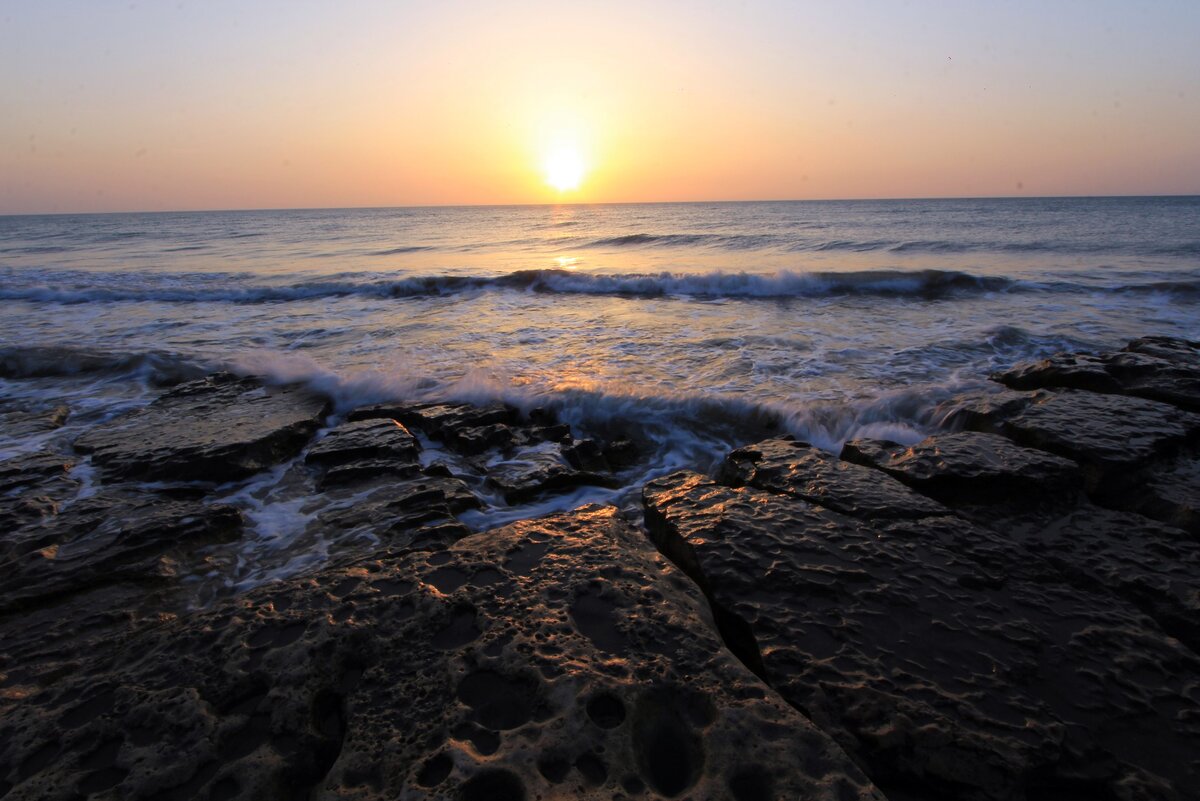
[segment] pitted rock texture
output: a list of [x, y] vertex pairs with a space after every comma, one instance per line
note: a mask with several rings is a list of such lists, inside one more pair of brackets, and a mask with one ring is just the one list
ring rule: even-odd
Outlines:
[[246, 477], [298, 454], [317, 430], [327, 411], [327, 402], [299, 387], [269, 389], [252, 379], [239, 379], [225, 373], [184, 384], [166, 393], [146, 407], [85, 432], [75, 442], [76, 451], [92, 455], [93, 463], [112, 478], [164, 481], [199, 481], [222, 483]]
[[1123, 350], [1095, 355], [1062, 353], [1037, 362], [1019, 365], [996, 376], [996, 380], [1014, 389], [1072, 388], [1104, 393], [1131, 395], [1169, 403], [1194, 411], [1200, 411], [1200, 343], [1158, 337], [1136, 340]]
[[1174, 455], [1195, 443], [1200, 434], [1200, 415], [1157, 401], [1077, 390], [1063, 390], [1058, 392], [1010, 393], [955, 401], [951, 420], [974, 430], [1003, 434], [1023, 446], [1044, 450], [1075, 461], [1081, 465], [1088, 491], [1120, 490], [1138, 480], [1140, 472], [1154, 462]]
[[[33, 684], [18, 668], [0, 677], [0, 788], [7, 799], [148, 798], [296, 799], [611, 799], [615, 798], [874, 799], [883, 798], [839, 748], [749, 672], [715, 639], [700, 592], [609, 508], [585, 507], [576, 512], [472, 535], [443, 550], [402, 550], [260, 589], [208, 611], [131, 623], [117, 644], [80, 654], [75, 669]], [[4, 636], [28, 641], [17, 620], [3, 620]]]
[[1043, 499], [1051, 503], [1072, 504], [1076, 502], [1083, 483], [1079, 467], [1073, 461], [1038, 450], [1019, 446], [1004, 437], [992, 434], [966, 431], [936, 435], [910, 447], [882, 440], [862, 439], [846, 442], [841, 453], [841, 459], [880, 470], [927, 495], [950, 505], [969, 503], [1002, 504], [1024, 504]]
[[[1054, 560], [1026, 549], [1011, 532], [990, 530], [952, 514], [906, 520], [855, 518], [823, 508], [785, 491], [730, 486], [685, 471], [651, 482], [644, 491], [647, 525], [658, 548], [697, 580], [709, 597], [726, 641], [784, 697], [840, 742], [884, 791], [905, 798], [1020, 799], [1067, 798], [1190, 798], [1200, 782], [1200, 658], [1144, 611], [1162, 601], [1177, 620], [1189, 602], [1188, 569], [1155, 571], [1153, 544], [1128, 548], [1123, 558], [1144, 560], [1141, 580], [1131, 575], [1128, 584], [1152, 586], [1141, 604], [1105, 584], [1106, 570], [1122, 566], [1098, 553], [1084, 576], [1063, 574]], [[1066, 530], [1048, 537], [1061, 548], [1079, 548], [1069, 559], [1091, 552], [1125, 529], [1113, 521], [1089, 543]], [[796, 473], [803, 472], [803, 450], [797, 448]], [[819, 469], [822, 479], [845, 473]]]
[[772, 492], [786, 494], [858, 517], [916, 518], [940, 515], [947, 511], [942, 505], [909, 489], [899, 482], [870, 469], [838, 459], [824, 451], [794, 440], [773, 439], [735, 450], [728, 455], [721, 469], [720, 479], [733, 486], [748, 485]]

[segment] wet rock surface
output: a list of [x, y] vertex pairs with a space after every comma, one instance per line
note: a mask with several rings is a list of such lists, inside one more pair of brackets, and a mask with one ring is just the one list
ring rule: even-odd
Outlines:
[[971, 429], [1002, 434], [1020, 445], [1049, 452], [1076, 461], [1082, 468], [1086, 486], [1092, 491], [1122, 491], [1140, 482], [1143, 470], [1157, 462], [1187, 450], [1200, 438], [1200, 415], [1157, 401], [1071, 389], [1053, 392], [1013, 393], [957, 401], [951, 418]]
[[[949, 419], [972, 430], [936, 435], [911, 447], [874, 439], [847, 442], [840, 457], [877, 475], [874, 482], [802, 443], [776, 439], [735, 450], [715, 478], [685, 471], [651, 482], [644, 491], [647, 527], [657, 546], [705, 589], [725, 642], [789, 701], [838, 741], [887, 795], [902, 798], [1038, 799], [1047, 798], [1194, 798], [1200, 795], [1200, 640], [1200, 545], [1194, 534], [1197, 421], [1178, 397], [1174, 405], [1117, 390], [1091, 391], [1070, 389], [989, 392], [948, 403]], [[914, 504], [898, 502], [895, 516], [877, 511], [893, 480], [939, 503], [942, 514], [913, 514]], [[1146, 349], [1182, 370], [1195, 368], [1194, 345], [1156, 339], [1131, 343], [1128, 353]]]
[[907, 488], [901, 483], [868, 468], [842, 460], [810, 445], [790, 440], [775, 439], [738, 449], [729, 454], [719, 474], [721, 479], [732, 486], [747, 485], [774, 493], [789, 495], [837, 511], [863, 518], [919, 518], [944, 514], [947, 510], [940, 504]]
[[1036, 362], [1017, 366], [996, 376], [997, 381], [1015, 389], [1074, 388], [1103, 393], [1130, 395], [1161, 401], [1200, 412], [1200, 343], [1161, 337], [1150, 337], [1136, 340], [1120, 351], [1094, 355], [1064, 353]]
[[846, 443], [840, 455], [844, 460], [880, 470], [924, 494], [950, 504], [972, 503], [1011, 503], [1013, 498], [1044, 498], [1049, 501], [1071, 503], [1082, 487], [1082, 477], [1079, 466], [1073, 461], [1042, 451], [1017, 445], [1007, 438], [991, 434], [967, 431], [939, 435], [910, 447], [879, 440], [861, 439]]
[[[981, 798], [1037, 797], [1054, 790], [1092, 797], [1172, 797], [1165, 788], [1196, 787], [1198, 766], [1190, 755], [1200, 744], [1200, 700], [1194, 694], [1200, 658], [1131, 601], [1091, 577], [1126, 566], [1060, 530], [1053, 537], [1069, 559], [1073, 548], [1093, 556], [1086, 580], [1076, 581], [1056, 568], [1056, 562], [1024, 549], [1010, 537], [953, 515], [894, 521], [855, 519], [785, 494], [722, 485], [698, 474], [682, 473], [652, 482], [646, 489], [647, 525], [657, 545], [702, 585], [725, 620], [724, 639], [776, 689], [845, 747], [884, 792], [915, 789], [914, 797]], [[1159, 571], [1142, 559], [1155, 581], [1181, 580], [1184, 598], [1195, 585], [1186, 568]], [[1112, 525], [1106, 537], [1115, 537], [1127, 527]], [[1176, 598], [1171, 612], [1183, 612], [1183, 598]]]
[[911, 446], [873, 438], [849, 441], [837, 456], [784, 436], [733, 449], [711, 476], [685, 470], [654, 480], [643, 490], [644, 521], [600, 505], [496, 527], [513, 504], [562, 505], [582, 488], [627, 485], [649, 451], [615, 430], [589, 440], [547, 411], [451, 403], [382, 404], [334, 413], [307, 391], [219, 375], [169, 388], [147, 407], [89, 427], [65, 408], [0, 406], [0, 415], [33, 444], [0, 460], [0, 798], [689, 799], [1178, 800], [1200, 797], [1200, 548], [1197, 536], [1200, 424], [1187, 388], [1198, 363], [1196, 343], [1148, 337], [1109, 355], [1065, 355], [1010, 371], [1005, 387], [950, 399], [938, 413], [947, 429]]
[[147, 407], [90, 430], [74, 442], [77, 452], [91, 455], [93, 463], [108, 475], [125, 479], [204, 481], [220, 483], [243, 478], [297, 454], [308, 443], [327, 411], [326, 401], [301, 388], [269, 389], [254, 381], [225, 374], [184, 384], [162, 396]]
[[85, 656], [75, 672], [39, 687], [24, 685], [19, 669], [4, 675], [0, 772], [8, 798], [66, 799], [91, 794], [100, 798], [406, 798], [503, 799], [632, 797], [882, 799], [841, 750], [720, 646], [698, 590], [609, 509], [592, 508], [465, 537], [446, 549], [397, 551], [258, 590], [206, 612], [130, 627], [120, 652]]

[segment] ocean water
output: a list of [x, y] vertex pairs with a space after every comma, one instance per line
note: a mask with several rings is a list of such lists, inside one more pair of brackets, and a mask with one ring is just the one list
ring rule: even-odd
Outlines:
[[[856, 435], [915, 441], [938, 429], [937, 404], [960, 391], [984, 387], [990, 371], [1062, 349], [1113, 348], [1138, 335], [1165, 334], [1200, 339], [1200, 197], [859, 201], [262, 211], [0, 217], [0, 395], [9, 406], [69, 405], [74, 411], [66, 429], [54, 435], [0, 436], [0, 458], [64, 442], [80, 429], [150, 401], [161, 381], [220, 368], [309, 384], [345, 409], [382, 400], [504, 400], [523, 408], [550, 407], [584, 434], [629, 434], [648, 444], [645, 462], [628, 473], [626, 490], [589, 489], [515, 510], [498, 501], [468, 522], [481, 526], [591, 500], [633, 504], [634, 490], [650, 477], [683, 467], [708, 469], [728, 448], [751, 441], [774, 425], [830, 450]], [[303, 523], [267, 487], [229, 487], [273, 543]], [[313, 561], [291, 547], [267, 559]]]

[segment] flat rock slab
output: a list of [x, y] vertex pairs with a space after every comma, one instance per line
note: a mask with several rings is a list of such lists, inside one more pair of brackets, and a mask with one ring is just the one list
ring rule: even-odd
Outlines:
[[522, 449], [487, 467], [487, 484], [501, 492], [508, 503], [519, 503], [531, 500], [542, 494], [562, 491], [589, 484], [606, 485], [608, 480], [599, 474], [577, 469], [570, 464], [559, 443], [544, 443]]
[[1022, 447], [999, 435], [967, 431], [932, 436], [913, 446], [872, 439], [853, 440], [844, 445], [840, 458], [880, 470], [914, 488], [951, 506], [982, 503], [1020, 507], [1044, 500], [1054, 503], [1075, 503], [1083, 484], [1081, 471], [1075, 462], [1040, 450]]
[[1153, 619], [1163, 631], [1179, 639], [1195, 653], [1200, 654], [1200, 542], [1183, 530], [1148, 519], [1138, 514], [1104, 509], [1085, 504], [1060, 517], [1031, 525], [1004, 525], [1004, 530], [1031, 553], [1051, 564], [1071, 582], [1089, 591], [1106, 590], [1121, 597]]
[[307, 462], [325, 465], [340, 465], [362, 459], [391, 459], [410, 463], [417, 459], [419, 444], [410, 431], [394, 419], [373, 419], [341, 424], [330, 430], [328, 434], [310, 447], [305, 458]]
[[340, 538], [360, 532], [389, 545], [439, 540], [450, 532], [457, 532], [455, 538], [463, 536], [468, 532], [454, 520], [457, 513], [480, 507], [480, 502], [465, 483], [456, 478], [437, 476], [419, 476], [414, 478], [382, 482], [335, 501], [318, 515], [313, 525], [328, 530]]
[[150, 583], [175, 575], [175, 556], [182, 551], [238, 536], [243, 521], [240, 513], [233, 507], [173, 499], [134, 489], [107, 489], [95, 495], [75, 501], [58, 514], [7, 532], [0, 544], [6, 568], [0, 580], [0, 612], [18, 610], [101, 585], [123, 582]]
[[1156, 461], [1171, 457], [1200, 437], [1200, 416], [1159, 401], [1076, 390], [1042, 391], [1030, 393], [1002, 392], [957, 399], [947, 405], [947, 421], [974, 430], [1003, 434], [1021, 445], [1050, 452], [1081, 464], [1089, 491], [1108, 487], [1119, 488], [1136, 478], [1136, 474]]
[[1014, 389], [1073, 388], [1097, 392], [1129, 395], [1161, 401], [1200, 412], [1200, 347], [1196, 343], [1166, 338], [1148, 338], [1135, 341], [1121, 351], [1093, 355], [1087, 354], [1061, 353], [1039, 361], [1018, 365], [995, 376], [996, 380]]
[[117, 652], [79, 654], [84, 668], [41, 686], [13, 686], [0, 676], [0, 775], [9, 799], [146, 798], [299, 799], [452, 799], [456, 801], [631, 798], [883, 800], [841, 749], [739, 664], [712, 633], [703, 600], [693, 585], [608, 508], [586, 507], [576, 512], [465, 537], [443, 552], [402, 552], [259, 589], [221, 607], [131, 629]]
[[79, 452], [92, 455], [93, 463], [109, 477], [171, 481], [202, 481], [220, 483], [243, 478], [297, 455], [316, 431], [327, 410], [326, 401], [297, 386], [270, 390], [252, 379], [241, 379], [228, 375], [219, 375], [181, 385], [160, 397], [149, 406], [92, 429], [76, 439], [75, 447]]
[[1004, 422], [1004, 428], [1014, 439], [1108, 471], [1136, 468], [1171, 452], [1200, 433], [1200, 415], [1188, 413], [1163, 403], [1138, 398], [1116, 397], [1089, 392], [1067, 390], [1038, 398]]
[[406, 425], [418, 428], [430, 436], [467, 455], [475, 455], [492, 448], [511, 444], [517, 436], [512, 427], [519, 424], [519, 412], [514, 408], [498, 403], [476, 406], [468, 404], [448, 403], [444, 404], [379, 404], [354, 410], [347, 416], [350, 421], [384, 418], [392, 418]]
[[806, 443], [782, 439], [772, 439], [731, 451], [721, 469], [722, 480], [735, 486], [747, 485], [773, 492], [782, 493], [857, 517], [914, 518], [942, 515], [948, 510], [939, 503], [913, 491], [898, 481], [875, 470], [845, 461]]
[[1200, 696], [1200, 658], [1128, 601], [1100, 586], [1090, 592], [1005, 536], [950, 516], [888, 522], [853, 519], [785, 494], [726, 486], [686, 471], [651, 482], [644, 491], [647, 525], [657, 545], [706, 589], [728, 641], [785, 697], [843, 745], [883, 790], [907, 798], [1187, 798], [1200, 782]]

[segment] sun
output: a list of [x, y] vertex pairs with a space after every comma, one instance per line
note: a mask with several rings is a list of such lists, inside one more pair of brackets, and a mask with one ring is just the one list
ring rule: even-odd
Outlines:
[[578, 188], [587, 170], [582, 156], [578, 148], [570, 145], [559, 145], [547, 152], [543, 160], [543, 170], [545, 178], [547, 184], [560, 192], [572, 191]]

